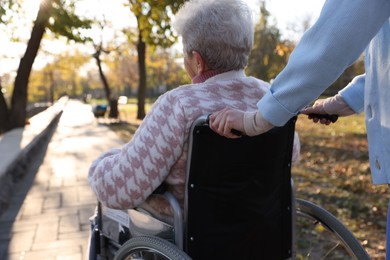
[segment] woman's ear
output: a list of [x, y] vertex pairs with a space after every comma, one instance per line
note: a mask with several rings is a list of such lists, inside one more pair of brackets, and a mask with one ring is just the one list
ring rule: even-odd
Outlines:
[[193, 51], [192, 53], [196, 61], [197, 70], [198, 74], [208, 70], [208, 67], [201, 55], [197, 51]]

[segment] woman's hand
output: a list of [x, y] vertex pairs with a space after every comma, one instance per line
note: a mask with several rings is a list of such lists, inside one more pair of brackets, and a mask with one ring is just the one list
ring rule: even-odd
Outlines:
[[253, 136], [261, 134], [267, 132], [274, 126], [264, 119], [261, 113], [257, 110], [252, 112], [246, 112], [231, 108], [226, 108], [222, 110], [214, 113], [210, 117], [210, 128], [222, 136], [229, 138], [237, 138], [243, 135]]
[[335, 96], [324, 99], [320, 99], [315, 102], [313, 106], [305, 108], [300, 112], [309, 116], [309, 119], [312, 119], [315, 123], [319, 122], [322, 124], [329, 125], [332, 121], [326, 118], [319, 118], [313, 115], [317, 114], [319, 115], [324, 114], [342, 116], [348, 116], [356, 113], [353, 111], [339, 94], [335, 95]]
[[[236, 109], [230, 108], [224, 108], [224, 109], [214, 113], [210, 116], [210, 120], [209, 124], [211, 129], [220, 135], [229, 138], [238, 138], [241, 136], [234, 133], [232, 133], [238, 131], [245, 135], [245, 132], [243, 123], [244, 117], [244, 112]], [[232, 132], [232, 128], [234, 131]]]
[[329, 114], [324, 110], [323, 103], [324, 103], [326, 99], [320, 99], [316, 101], [315, 102], [311, 107], [307, 107], [300, 111], [303, 115], [304, 114], [308, 115], [308, 118], [312, 120], [314, 123], [318, 123], [319, 122], [322, 124], [328, 125], [332, 123], [331, 122], [329, 119], [316, 117], [315, 115], [324, 115]]

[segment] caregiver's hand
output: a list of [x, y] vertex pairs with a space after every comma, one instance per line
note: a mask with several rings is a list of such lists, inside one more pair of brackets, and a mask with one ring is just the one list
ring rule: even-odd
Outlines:
[[[229, 138], [237, 138], [243, 135], [253, 136], [261, 134], [270, 130], [273, 126], [268, 122], [264, 119], [259, 111], [246, 112], [231, 108], [226, 108], [222, 110], [214, 113], [210, 117], [210, 128], [222, 136]], [[236, 133], [239, 132], [240, 134]]]

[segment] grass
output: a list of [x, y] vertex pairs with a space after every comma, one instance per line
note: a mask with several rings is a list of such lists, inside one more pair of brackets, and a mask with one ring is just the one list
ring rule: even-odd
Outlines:
[[[367, 140], [364, 119], [363, 115], [341, 118], [334, 124], [327, 126], [313, 123], [301, 114], [296, 125], [296, 129], [299, 134], [301, 143], [301, 158], [299, 163], [293, 167], [292, 171], [297, 197], [315, 202], [329, 211], [337, 217], [354, 233], [373, 259], [385, 259], [385, 239], [387, 204], [389, 199], [387, 185], [376, 186], [372, 185], [370, 169], [368, 163]], [[136, 112], [136, 106], [125, 105], [120, 107], [121, 119], [122, 124], [112, 124], [111, 129], [118, 133], [122, 139], [126, 141], [130, 140], [141, 120], [135, 120]]]
[[298, 197], [312, 201], [325, 208], [339, 218], [354, 234], [364, 246], [373, 259], [385, 259], [385, 240], [386, 218], [388, 199], [388, 189], [386, 185], [377, 186], [373, 185], [368, 161], [367, 140], [364, 119], [363, 115], [340, 118], [338, 122], [329, 126], [314, 124], [301, 115], [297, 122], [296, 129], [299, 134], [301, 142], [301, 161], [293, 167], [292, 173]]
[[[115, 121], [114, 123], [110, 123], [107, 125], [111, 128], [110, 129], [117, 133], [122, 140], [126, 142], [128, 142], [133, 136], [136, 130], [142, 121], [143, 120], [140, 120], [136, 119], [137, 113], [137, 105], [133, 103], [128, 104], [124, 105], [120, 105], [118, 106], [119, 114], [119, 121]], [[147, 103], [145, 107], [146, 112], [148, 112], [153, 104]]]

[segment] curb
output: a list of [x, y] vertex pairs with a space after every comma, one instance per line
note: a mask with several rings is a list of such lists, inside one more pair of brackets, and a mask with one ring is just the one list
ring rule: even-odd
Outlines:
[[[30, 119], [31, 125], [21, 128], [14, 129], [7, 133], [6, 132], [0, 141], [0, 149], [2, 152], [4, 158], [0, 160], [0, 174], [0, 217], [8, 207], [13, 194], [14, 185], [24, 178], [27, 173], [28, 166], [39, 156], [39, 152], [47, 146], [56, 129], [68, 99], [67, 97], [63, 97], [52, 106], [40, 113]], [[12, 143], [13, 139], [17, 140]]]

